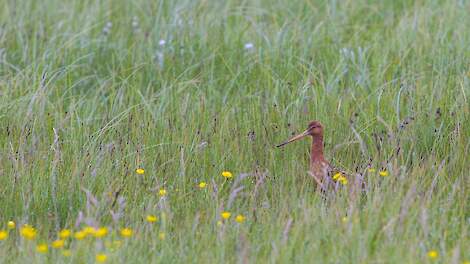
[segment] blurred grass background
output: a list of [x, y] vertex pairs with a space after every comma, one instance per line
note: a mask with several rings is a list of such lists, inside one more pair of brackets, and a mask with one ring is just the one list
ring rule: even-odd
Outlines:
[[[0, 170], [0, 229], [6, 228], [6, 221], [35, 225], [39, 234], [36, 242], [26, 241], [12, 233], [8, 239], [0, 242], [0, 254], [6, 263], [93, 262], [98, 251], [106, 253], [110, 263], [174, 262], [211, 263], [427, 263], [462, 263], [470, 260], [469, 149], [470, 125], [470, 22], [468, 1], [290, 1], [284, 0], [206, 1], [57, 1], [1, 0], [0, 21]], [[321, 201], [308, 174], [308, 140], [277, 149], [273, 146], [305, 128], [310, 120], [319, 120], [325, 125], [325, 151], [330, 162], [352, 173], [363, 173], [369, 188], [360, 196], [350, 184], [330, 201]], [[44, 255], [34, 251], [34, 244], [55, 239], [60, 228], [77, 229], [84, 225], [133, 228], [134, 234], [118, 250], [106, 245], [120, 238], [114, 233], [103, 241], [67, 241], [73, 256], [65, 257], [53, 250]], [[222, 210], [247, 216], [242, 225], [230, 220], [217, 225]], [[152, 225], [144, 221], [147, 214], [159, 215], [161, 221]], [[220, 174], [224, 169], [234, 173], [234, 179], [226, 181]], [[426, 254], [435, 249], [440, 255], [432, 261]], [[208, 189], [198, 190], [197, 183], [208, 182]], [[389, 171], [387, 178], [378, 176], [379, 169]], [[168, 196], [161, 198], [157, 192], [165, 187]], [[144, 176], [135, 174], [136, 168], [145, 168]], [[375, 173], [367, 172], [367, 166], [376, 169]]]

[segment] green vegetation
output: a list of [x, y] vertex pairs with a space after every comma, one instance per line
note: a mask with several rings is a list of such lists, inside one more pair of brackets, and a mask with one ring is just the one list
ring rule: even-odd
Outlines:
[[[114, 263], [468, 263], [470, 259], [469, 139], [470, 135], [470, 3], [466, 1], [393, 1], [291, 1], [287, 0], [221, 1], [157, 1], [1, 0], [0, 17], [0, 230], [9, 235], [0, 240], [0, 263], [91, 263], [95, 261]], [[308, 139], [279, 149], [273, 147], [295, 133], [304, 130], [310, 120], [320, 120], [325, 126], [325, 157], [351, 174], [347, 186], [327, 200], [321, 199], [308, 172]], [[64, 247], [70, 252], [50, 247], [59, 231], [66, 228], [76, 232], [87, 226], [107, 227], [108, 233], [96, 238], [65, 238]], [[367, 187], [361, 194], [354, 183], [362, 173]], [[19, 232], [24, 224], [32, 225], [37, 233], [33, 240], [30, 228]], [[225, 179], [221, 172], [231, 171], [234, 177]], [[234, 220], [240, 214], [247, 218], [241, 224]], [[157, 216], [157, 222], [147, 222], [147, 215]], [[223, 210], [232, 213], [228, 219], [221, 219]], [[16, 227], [8, 230], [7, 221], [15, 221]], [[47, 254], [40, 246], [48, 242]], [[378, 171], [388, 171], [388, 176], [380, 176]], [[146, 170], [142, 175], [135, 172], [138, 168]]]

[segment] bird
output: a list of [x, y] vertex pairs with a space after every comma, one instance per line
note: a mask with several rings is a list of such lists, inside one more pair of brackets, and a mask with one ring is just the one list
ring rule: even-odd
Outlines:
[[310, 166], [309, 173], [313, 178], [317, 185], [317, 189], [323, 191], [327, 191], [330, 184], [334, 180], [343, 184], [347, 184], [347, 180], [343, 173], [340, 170], [336, 169], [325, 159], [323, 151], [324, 150], [323, 141], [323, 126], [320, 121], [317, 120], [309, 122], [307, 129], [301, 133], [291, 138], [276, 146], [278, 148], [295, 141], [299, 140], [308, 136], [312, 136], [312, 141], [310, 153]]

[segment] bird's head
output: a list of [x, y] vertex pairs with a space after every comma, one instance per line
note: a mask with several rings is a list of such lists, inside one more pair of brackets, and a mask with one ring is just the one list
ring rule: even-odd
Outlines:
[[303, 138], [307, 136], [322, 136], [323, 134], [323, 128], [322, 124], [318, 121], [311, 121], [305, 131], [299, 134], [280, 144], [276, 147], [280, 147], [292, 142]]
[[311, 121], [308, 126], [307, 131], [309, 131], [309, 135], [313, 136], [314, 135], [323, 135], [323, 128], [322, 124], [318, 121]]

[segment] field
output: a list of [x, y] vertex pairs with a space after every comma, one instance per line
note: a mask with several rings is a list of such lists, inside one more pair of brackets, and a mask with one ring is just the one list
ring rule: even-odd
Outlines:
[[[152, 1], [0, 0], [0, 263], [437, 263], [470, 264], [470, 102], [470, 2], [464, 0], [300, 1], [278, 0], [229, 1], [203, 0]], [[277, 144], [305, 129], [310, 120], [321, 120], [325, 130], [325, 156], [332, 164], [348, 172], [348, 183], [324, 199], [307, 172], [310, 139], [275, 148]], [[363, 191], [357, 186], [361, 177], [365, 182]]]

